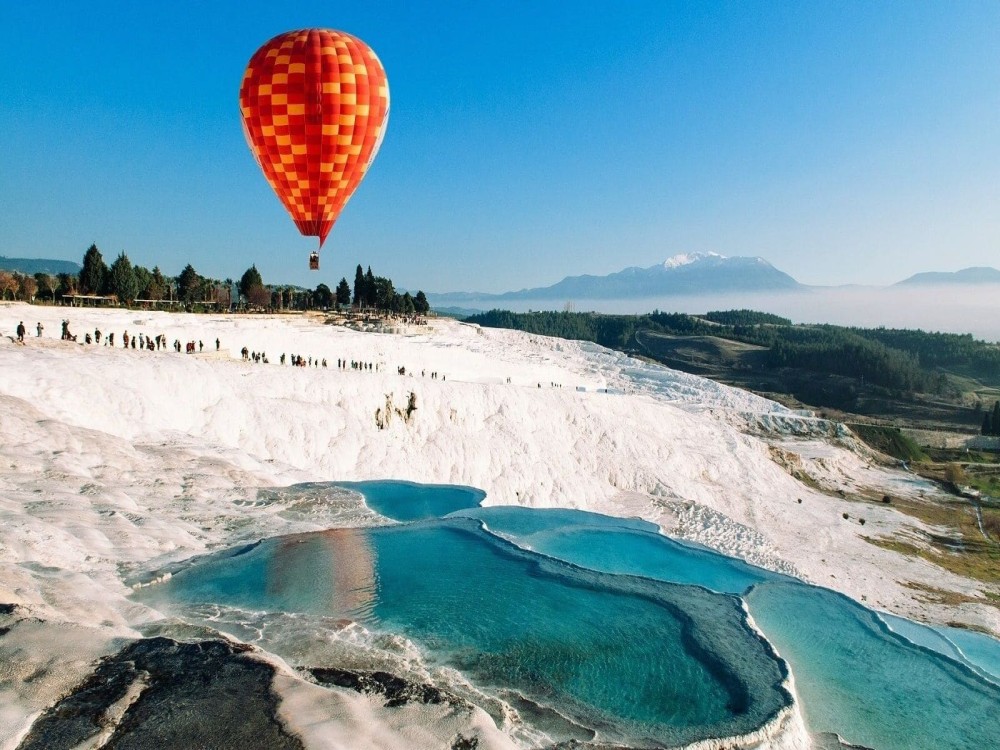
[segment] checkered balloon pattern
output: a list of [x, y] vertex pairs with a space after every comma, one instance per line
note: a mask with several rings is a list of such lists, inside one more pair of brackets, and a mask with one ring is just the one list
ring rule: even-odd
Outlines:
[[387, 78], [379, 59], [365, 43], [347, 33], [323, 29], [306, 29], [283, 33], [264, 44], [250, 59], [240, 90], [240, 104], [245, 136], [266, 178], [303, 235], [319, 237], [321, 247], [347, 201], [355, 191], [379, 149], [388, 119], [389, 97]]

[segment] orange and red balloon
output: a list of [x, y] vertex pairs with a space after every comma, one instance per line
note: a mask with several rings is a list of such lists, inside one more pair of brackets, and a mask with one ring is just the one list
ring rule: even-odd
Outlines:
[[324, 29], [304, 29], [284, 33], [268, 41], [252, 56], [243, 78], [239, 97], [245, 136], [267, 180], [304, 236], [318, 236], [321, 247], [343, 208], [360, 183], [377, 152], [385, 131], [389, 109], [389, 91], [385, 72], [377, 56], [363, 41], [343, 32]]

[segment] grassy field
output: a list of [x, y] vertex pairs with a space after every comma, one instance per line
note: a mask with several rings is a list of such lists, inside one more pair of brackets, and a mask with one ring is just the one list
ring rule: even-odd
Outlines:
[[928, 461], [928, 457], [922, 448], [911, 438], [902, 433], [899, 428], [865, 423], [853, 423], [847, 422], [847, 426], [861, 439], [871, 447], [889, 456], [908, 462]]
[[[993, 454], [987, 454], [993, 463], [971, 461], [979, 456], [961, 451], [922, 448], [896, 428], [850, 423], [850, 428], [866, 443], [884, 454], [907, 462], [913, 472], [936, 483], [949, 495], [944, 497], [913, 498], [871, 495], [848, 498], [871, 504], [886, 504], [928, 526], [929, 530], [913, 527], [905, 533], [890, 537], [865, 537], [869, 542], [905, 555], [923, 558], [956, 574], [1000, 587], [1000, 465]], [[991, 594], [990, 604], [1000, 607], [1000, 590]], [[970, 489], [981, 492], [978, 498]], [[962, 462], [953, 460], [957, 457], [965, 458]]]
[[[957, 499], [953, 502], [922, 502], [893, 498], [892, 506], [932, 527], [932, 531], [913, 531], [913, 538], [868, 538], [872, 543], [904, 554], [923, 558], [959, 575], [994, 585], [1000, 585], [1000, 523], [1000, 507], [980, 506], [983, 519], [983, 526], [989, 537], [985, 536], [980, 529], [974, 505], [968, 501]], [[992, 602], [1000, 607], [999, 599]]]

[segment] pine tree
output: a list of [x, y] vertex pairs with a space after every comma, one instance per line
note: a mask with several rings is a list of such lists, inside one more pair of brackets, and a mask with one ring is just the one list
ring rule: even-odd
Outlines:
[[375, 278], [369, 265], [364, 277], [364, 305], [368, 307], [375, 307], [377, 303], [377, 297], [378, 291], [376, 287]]
[[345, 306], [351, 304], [351, 290], [345, 276], [339, 283], [336, 289], [336, 302], [338, 306]]
[[96, 244], [92, 244], [85, 253], [82, 269], [79, 276], [79, 287], [82, 294], [98, 294], [103, 290], [108, 269]]
[[422, 290], [419, 289], [414, 299], [415, 312], [421, 314], [425, 314], [430, 311], [429, 304], [426, 295]]
[[326, 284], [320, 282], [317, 286], [313, 294], [313, 304], [317, 307], [325, 309], [332, 306], [334, 299], [333, 293]]
[[150, 286], [152, 281], [152, 275], [150, 271], [144, 267], [139, 265], [133, 265], [133, 271], [137, 286], [137, 298], [152, 299], [146, 293]]
[[393, 300], [396, 295], [394, 287], [390, 279], [382, 277], [373, 277], [371, 301], [370, 305], [383, 310], [393, 310]]
[[981, 435], [993, 435], [993, 428], [991, 416], [990, 412], [984, 413], [982, 425], [981, 430]]
[[123, 251], [112, 265], [107, 275], [107, 288], [110, 293], [116, 295], [120, 301], [127, 305], [133, 303], [139, 291], [135, 274], [131, 262]]
[[991, 434], [996, 435], [1000, 435], [1000, 401], [996, 401], [993, 409], [991, 422], [992, 426], [992, 430]]
[[261, 275], [254, 264], [250, 268], [245, 271], [238, 284], [239, 293], [249, 299], [251, 290], [256, 287], [264, 287]]
[[201, 288], [201, 278], [194, 269], [191, 264], [187, 264], [177, 279], [177, 292], [179, 300], [189, 303], [195, 301]]
[[159, 300], [163, 299], [167, 290], [167, 282], [159, 268], [155, 266], [151, 274], [147, 288], [142, 293], [145, 299]]
[[363, 270], [361, 265], [359, 264], [356, 269], [353, 291], [353, 298], [352, 303], [355, 307], [359, 307], [363, 305], [365, 300], [365, 279]]

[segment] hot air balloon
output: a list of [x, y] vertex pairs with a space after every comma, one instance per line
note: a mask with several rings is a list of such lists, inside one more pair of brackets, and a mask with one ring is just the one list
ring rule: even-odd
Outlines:
[[[327, 29], [303, 29], [280, 34], [263, 45], [251, 58], [243, 78], [239, 96], [245, 137], [267, 180], [304, 236], [317, 236], [321, 248], [346, 203], [357, 188], [379, 149], [388, 119], [389, 93], [385, 72], [377, 56], [364, 42], [346, 33]], [[310, 268], [318, 269], [318, 250], [310, 255]]]

